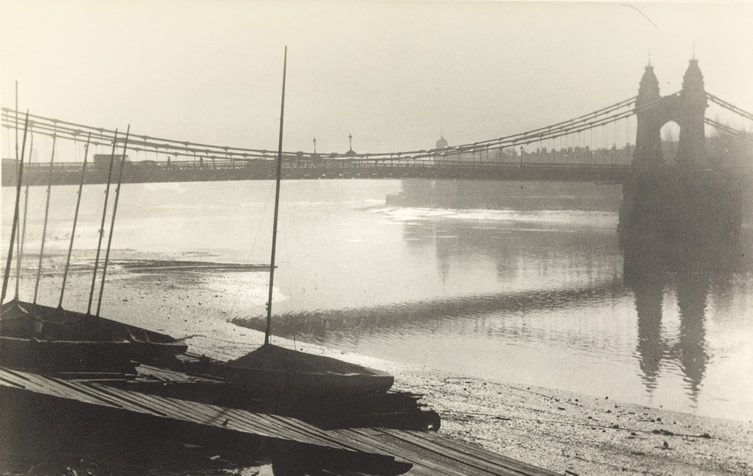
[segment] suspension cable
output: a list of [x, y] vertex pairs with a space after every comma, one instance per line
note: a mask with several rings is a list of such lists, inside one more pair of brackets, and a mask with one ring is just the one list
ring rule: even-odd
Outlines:
[[753, 138], [749, 134], [744, 131], [738, 130], [714, 120], [709, 118], [705, 118], [704, 121], [705, 123], [725, 132], [753, 142]]
[[[402, 159], [427, 156], [427, 152], [434, 153], [441, 151], [473, 152], [485, 147], [491, 148], [506, 143], [516, 143], [527, 144], [526, 140], [531, 139], [538, 140], [539, 135], [546, 136], [557, 131], [564, 131], [569, 127], [585, 123], [627, 107], [632, 107], [635, 101], [634, 97], [571, 119], [532, 130], [503, 137], [442, 149], [420, 150], [386, 153], [365, 153], [355, 156], [361, 158], [390, 158], [396, 155]], [[165, 153], [183, 157], [191, 157], [195, 152], [213, 160], [217, 158], [238, 160], [259, 159], [273, 160], [277, 152], [271, 150], [230, 147], [188, 142], [169, 139], [141, 136], [143, 141], [132, 141], [131, 149], [137, 151], [163, 149]], [[79, 134], [83, 128], [92, 132], [92, 144], [107, 145], [116, 138], [112, 131], [72, 122], [38, 116], [33, 116], [35, 120], [35, 131], [50, 136], [56, 125], [58, 137], [70, 138], [75, 134]], [[3, 107], [2, 114], [4, 127], [12, 127], [11, 114], [15, 111]], [[303, 153], [303, 157], [312, 159], [313, 153]], [[289, 151], [283, 155], [293, 155]]]
[[[437, 155], [448, 156], [521, 146], [556, 138], [562, 135], [574, 134], [600, 127], [625, 118], [644, 110], [655, 106], [656, 101], [646, 104], [636, 104], [636, 96], [576, 117], [535, 129], [502, 137], [444, 148], [383, 153], [366, 153], [358, 154], [352, 159], [364, 159], [394, 161], [399, 160], [417, 160], [436, 157]], [[211, 161], [231, 162], [235, 160], [274, 160], [278, 151], [212, 145], [145, 136], [136, 141], [131, 140], [130, 150], [137, 152], [144, 151], [195, 159], [197, 155]], [[72, 122], [53, 119], [35, 115], [33, 126], [36, 133], [51, 136], [56, 133], [58, 138], [72, 139], [86, 129], [90, 134], [90, 141], [93, 146], [108, 145], [119, 140], [113, 131]], [[2, 127], [14, 128], [13, 115], [16, 111], [12, 109], [2, 108]], [[301, 158], [308, 159], [314, 158], [313, 153], [302, 153]], [[284, 156], [294, 156], [292, 152], [284, 152]]]
[[736, 113], [748, 119], [753, 120], [753, 113], [748, 112], [712, 94], [707, 92], [706, 94], [708, 98], [713, 102], [724, 108]]

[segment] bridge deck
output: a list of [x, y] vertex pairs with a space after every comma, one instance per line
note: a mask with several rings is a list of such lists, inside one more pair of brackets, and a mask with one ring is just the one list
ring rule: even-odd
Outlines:
[[[485, 161], [392, 159], [369, 159], [359, 158], [318, 160], [286, 158], [283, 163], [283, 179], [450, 179], [608, 183], [625, 183], [640, 175], [648, 173], [655, 176], [679, 172], [670, 166], [639, 167], [624, 163], [558, 163]], [[132, 183], [255, 180], [273, 180], [276, 172], [274, 161], [261, 159], [239, 160], [224, 159], [215, 161], [125, 162], [123, 182]], [[58, 163], [53, 165], [52, 174], [48, 163], [31, 163], [24, 166], [24, 182], [33, 185], [46, 185], [52, 180], [53, 185], [76, 184], [81, 180], [82, 163]], [[108, 171], [101, 166], [87, 166], [85, 184], [105, 183]], [[3, 159], [2, 186], [16, 185], [16, 161]], [[732, 168], [691, 170], [692, 174], [722, 174], [753, 175], [753, 170], [748, 167], [737, 170]], [[117, 168], [113, 173], [113, 180], [117, 180]]]
[[[283, 178], [288, 179], [407, 179], [411, 178], [551, 181], [569, 181], [622, 183], [632, 176], [633, 170], [629, 164], [594, 164], [479, 162], [457, 161], [412, 161], [397, 159], [329, 159], [317, 161], [286, 161], [283, 167]], [[225, 160], [213, 162], [129, 162], [124, 170], [123, 182], [130, 183], [250, 180], [266, 180], [275, 178], [274, 162], [262, 160], [244, 162]], [[33, 185], [45, 185], [52, 179], [53, 184], [76, 184], [80, 181], [82, 163], [57, 163], [51, 175], [48, 164], [35, 163], [24, 167], [24, 182]], [[2, 186], [13, 186], [16, 180], [15, 161], [3, 162]], [[107, 175], [105, 169], [89, 166], [84, 179], [86, 183], [104, 183]]]

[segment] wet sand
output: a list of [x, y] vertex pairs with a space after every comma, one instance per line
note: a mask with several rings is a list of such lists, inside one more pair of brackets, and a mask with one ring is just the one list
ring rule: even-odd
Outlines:
[[[413, 367], [298, 342], [297, 349], [327, 355], [392, 372], [396, 377], [395, 389], [424, 394], [423, 401], [439, 413], [442, 420], [441, 433], [562, 474], [594, 475], [615, 474], [753, 474], [753, 423], [710, 418], [616, 401], [607, 396], [592, 396], [532, 386], [524, 386], [450, 374], [431, 369]], [[281, 346], [293, 343], [276, 339]]]
[[403, 388], [425, 393], [427, 402], [442, 416], [442, 431], [448, 435], [478, 444], [487, 449], [561, 473], [588, 474], [751, 474], [753, 470], [753, 424], [707, 418], [610, 400], [608, 396], [596, 397], [548, 389], [499, 383], [444, 375], [437, 372], [415, 373], [402, 374], [397, 384]]
[[[753, 474], [753, 423], [709, 418], [615, 401], [609, 395], [591, 396], [562, 391], [473, 378], [400, 364], [281, 338], [273, 338], [278, 345], [334, 357], [387, 371], [396, 376], [396, 389], [424, 394], [424, 401], [442, 416], [442, 433], [562, 474]], [[228, 322], [243, 316], [250, 307], [233, 289], [242, 276], [259, 273], [234, 273], [231, 280], [207, 286], [208, 271], [177, 273], [171, 272], [133, 273], [122, 267], [112, 272], [113, 285], [107, 291], [103, 315], [129, 323], [169, 333], [175, 337], [186, 336], [191, 351], [222, 359], [236, 358], [258, 347], [264, 341], [261, 333]], [[71, 309], [84, 307], [85, 291], [75, 286], [70, 293]], [[51, 301], [52, 294], [40, 302]]]

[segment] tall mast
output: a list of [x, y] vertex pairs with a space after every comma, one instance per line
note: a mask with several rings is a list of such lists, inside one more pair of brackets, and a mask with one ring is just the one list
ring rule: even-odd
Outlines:
[[[18, 82], [16, 79], [15, 84], [15, 155], [16, 163], [19, 164], [19, 121], [18, 98]], [[21, 254], [22, 244], [22, 238], [17, 241], [16, 253], [17, 257], [16, 281], [15, 286], [15, 298], [18, 300], [20, 284], [20, 274], [22, 258]], [[26, 189], [27, 191], [25, 201], [25, 204], [28, 199], [28, 183]], [[32, 144], [33, 142], [33, 135], [32, 137]], [[29, 155], [31, 156], [31, 150]]]
[[109, 164], [104, 201], [102, 218], [99, 233], [98, 243], [96, 253], [93, 273], [86, 316], [91, 316], [91, 309], [97, 274], [102, 241], [104, 235], [104, 231], [110, 187], [112, 175], [112, 171], [115, 158], [118, 130], [116, 129], [114, 135], [111, 156]]
[[97, 307], [96, 316], [99, 317], [101, 308], [103, 294], [107, 272], [107, 269], [113, 236], [119, 198], [128, 143], [130, 131], [130, 124], [129, 124], [126, 132], [120, 164], [117, 184], [111, 220], [110, 229], [105, 257], [102, 270], [102, 275], [100, 288]]
[[24, 150], [26, 141], [26, 137], [28, 129], [28, 111], [27, 109], [25, 121], [21, 155], [18, 163], [17, 180], [16, 195], [14, 213], [9, 247], [2, 285], [2, 290], [0, 294], [0, 305], [4, 304], [9, 277], [10, 269], [12, 265], [13, 252], [18, 224], [19, 207], [21, 187], [23, 176], [23, 164]]
[[267, 315], [264, 344], [269, 344], [269, 340], [271, 329], [272, 306], [275, 266], [276, 244], [277, 238], [278, 216], [281, 178], [282, 160], [283, 127], [284, 123], [285, 90], [286, 78], [287, 46], [285, 46], [284, 53], [283, 77], [282, 84], [281, 107], [279, 133], [278, 151], [276, 173], [276, 184], [272, 241], [270, 267], [270, 271], [269, 292], [267, 306]]
[[18, 162], [19, 156], [19, 135], [18, 137], [19, 129], [19, 125], [18, 90], [18, 82], [16, 79], [15, 84], [15, 158]]
[[40, 248], [40, 252], [38, 260], [37, 272], [34, 291], [33, 304], [36, 305], [37, 301], [39, 285], [41, 277], [42, 265], [44, 254], [45, 245], [48, 222], [50, 204], [51, 188], [54, 176], [53, 171], [56, 141], [56, 130], [53, 134], [52, 149], [48, 175], [49, 179], [46, 194], [45, 210], [42, 235]]
[[[15, 298], [18, 299], [21, 279], [21, 265], [23, 260], [23, 256], [27, 223], [28, 211], [29, 189], [28, 180], [25, 185], [23, 215], [22, 222], [18, 222], [20, 227], [17, 243], [17, 261], [15, 292]], [[31, 163], [31, 159], [33, 155], [34, 136], [31, 132], [29, 142], [28, 159], [27, 166]], [[18, 220], [22, 220], [20, 216]]]
[[77, 198], [70, 241], [66, 261], [58, 306], [58, 308], [62, 308], [63, 301], [71, 257], [76, 231], [77, 224], [79, 213], [82, 191], [86, 173], [87, 162], [91, 136], [91, 131], [88, 135], [85, 147], [84, 158], [79, 186], [78, 189]]

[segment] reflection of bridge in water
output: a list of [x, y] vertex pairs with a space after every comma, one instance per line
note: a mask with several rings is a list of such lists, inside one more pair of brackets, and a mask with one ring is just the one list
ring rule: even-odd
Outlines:
[[[699, 393], [710, 357], [706, 340], [706, 302], [713, 282], [719, 283], [739, 266], [729, 262], [714, 270], [699, 271], [695, 270], [671, 271], [651, 260], [654, 256], [638, 254], [634, 250], [625, 252], [625, 281], [611, 281], [580, 287], [512, 292], [494, 293], [365, 307], [286, 313], [275, 318], [275, 331], [279, 336], [312, 338], [324, 343], [333, 335], [357, 335], [361, 338], [369, 335], [402, 332], [428, 321], [473, 321], [493, 315], [500, 319], [543, 311], [593, 306], [602, 303], [633, 297], [637, 316], [637, 342], [636, 353], [645, 386], [650, 391], [655, 390], [662, 364], [673, 363], [683, 372], [689, 395], [695, 399]], [[662, 323], [665, 291], [674, 288], [680, 321], [678, 336], [667, 335]], [[264, 318], [236, 319], [236, 324], [264, 331]], [[635, 268], [644, 268], [638, 275]], [[728, 258], [734, 254], [725, 253]]]
[[[655, 389], [662, 361], [674, 361], [683, 372], [688, 391], [693, 399], [697, 398], [710, 357], [706, 340], [707, 301], [711, 292], [717, 299], [728, 292], [733, 283], [732, 276], [737, 272], [751, 268], [750, 253], [746, 253], [738, 247], [702, 247], [658, 246], [650, 241], [636, 239], [624, 244], [624, 284], [633, 291], [638, 321], [638, 338], [637, 351], [645, 385], [650, 390]], [[663, 316], [665, 292], [674, 288], [680, 320], [677, 339], [664, 335]]]

